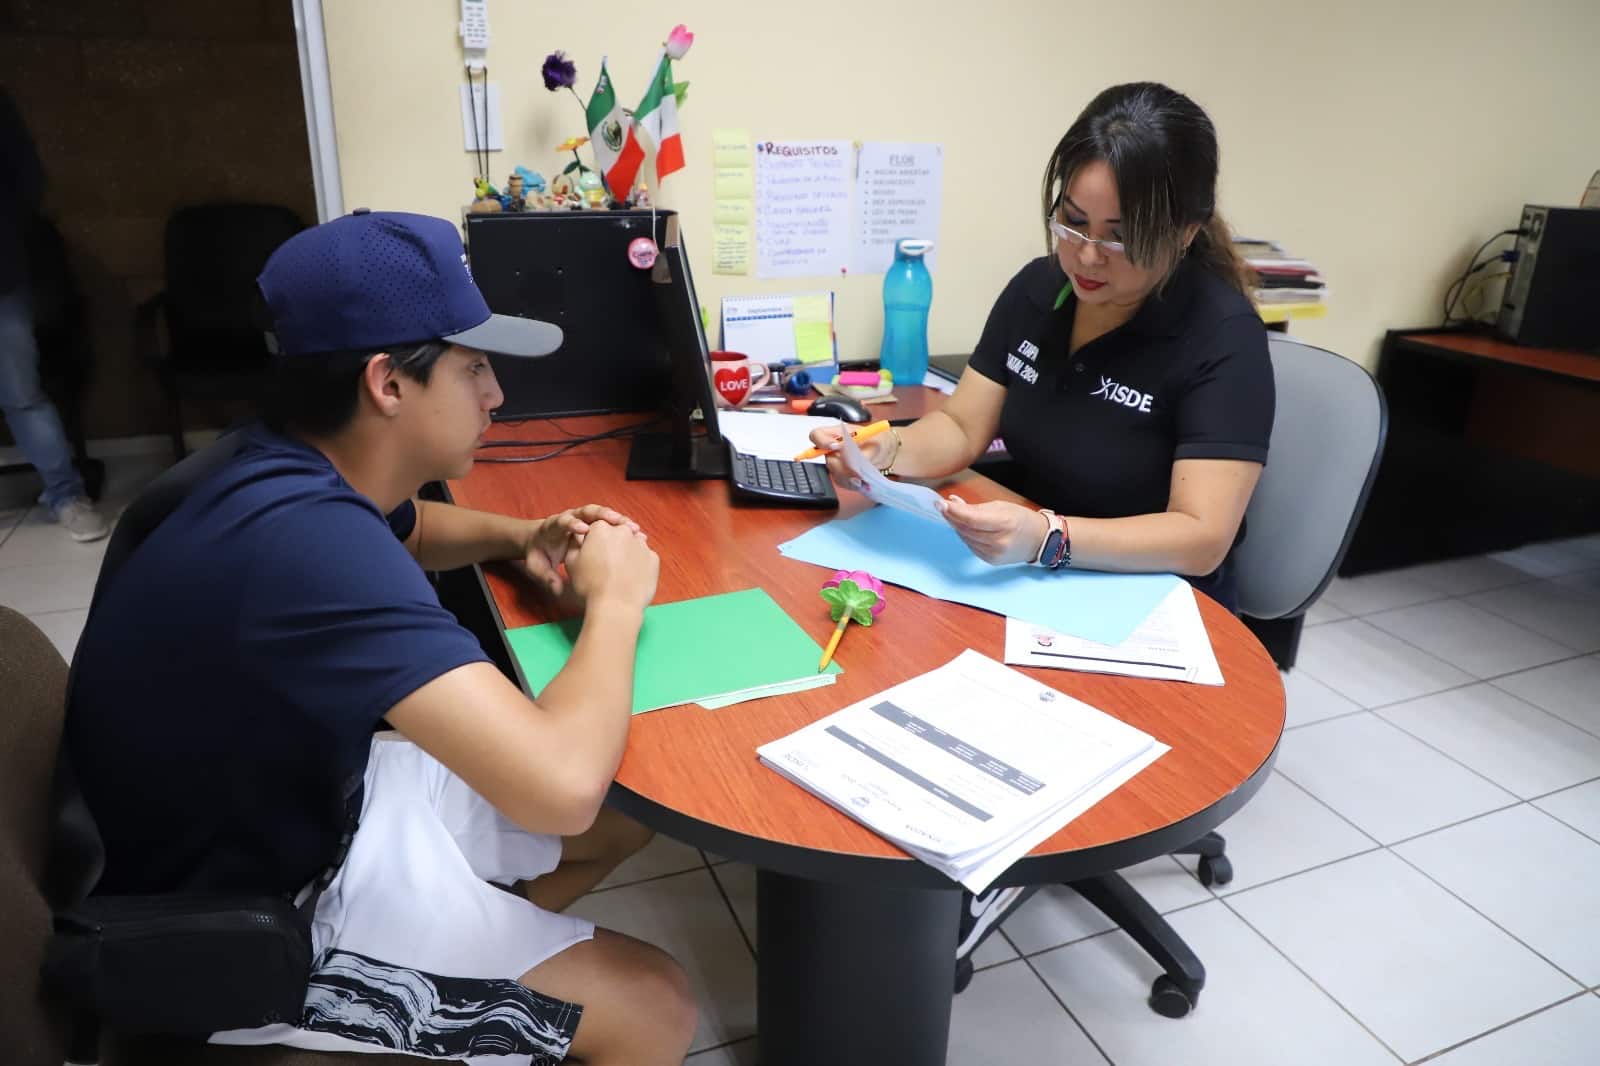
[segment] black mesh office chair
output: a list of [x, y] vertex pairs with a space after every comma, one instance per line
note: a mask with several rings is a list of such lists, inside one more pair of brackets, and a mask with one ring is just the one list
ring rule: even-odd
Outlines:
[[255, 281], [267, 259], [280, 245], [306, 227], [298, 215], [286, 207], [260, 204], [226, 203], [183, 207], [168, 219], [164, 240], [166, 289], [139, 306], [136, 319], [136, 350], [155, 370], [168, 400], [171, 436], [176, 459], [188, 454], [183, 437], [184, 399], [249, 402], [256, 399], [265, 380], [270, 357], [264, 338], [266, 324]]

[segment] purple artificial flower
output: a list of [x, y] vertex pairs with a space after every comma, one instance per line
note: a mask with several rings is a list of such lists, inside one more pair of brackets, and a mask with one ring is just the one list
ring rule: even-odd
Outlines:
[[553, 52], [545, 58], [541, 72], [546, 89], [553, 92], [563, 88], [570, 89], [574, 86], [577, 73], [575, 63], [567, 58], [563, 51], [558, 50]]

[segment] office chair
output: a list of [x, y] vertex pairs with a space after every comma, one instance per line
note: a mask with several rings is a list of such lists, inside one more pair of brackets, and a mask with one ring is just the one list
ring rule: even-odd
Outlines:
[[[103, 1063], [107, 1066], [412, 1066], [429, 1061], [395, 1054], [365, 1055], [308, 1051], [280, 1046], [230, 1047], [165, 1036], [109, 1034], [104, 1041], [96, 1019], [76, 1016], [41, 988], [40, 969], [51, 937], [51, 910], [69, 906], [88, 892], [98, 875], [99, 845], [95, 829], [58, 753], [69, 682], [69, 668], [49, 641], [24, 615], [0, 606], [0, 690], [8, 694], [0, 714], [0, 939], [9, 949], [0, 953], [0, 983], [17, 992], [0, 998], [0, 1060], [20, 1066]], [[123, 564], [200, 479], [221, 466], [237, 452], [243, 435], [232, 432], [160, 475], [125, 512], [112, 535], [96, 584], [89, 615]]]
[[140, 305], [136, 315], [135, 350], [156, 372], [168, 400], [170, 432], [177, 460], [188, 454], [183, 435], [183, 402], [186, 397], [216, 401], [256, 399], [265, 379], [270, 357], [263, 334], [267, 325], [255, 281], [270, 254], [305, 227], [299, 216], [286, 207], [260, 204], [224, 203], [182, 207], [169, 216], [164, 234], [165, 289]]
[[[1278, 335], [1269, 335], [1269, 350], [1276, 386], [1276, 409], [1267, 463], [1246, 512], [1247, 534], [1235, 555], [1239, 612], [1260, 619], [1293, 618], [1307, 611], [1332, 579], [1352, 538], [1378, 469], [1387, 434], [1387, 407], [1378, 383], [1359, 365], [1331, 352]], [[1120, 874], [1112, 873], [1068, 884], [1137, 942], [1165, 971], [1153, 981], [1149, 1004], [1165, 1017], [1183, 1017], [1194, 1006], [1206, 979], [1203, 964], [1165, 920]], [[1173, 854], [1200, 855], [1199, 878], [1204, 885], [1225, 884], [1233, 878], [1222, 835], [1212, 832]], [[958, 992], [971, 975], [957, 973]]]

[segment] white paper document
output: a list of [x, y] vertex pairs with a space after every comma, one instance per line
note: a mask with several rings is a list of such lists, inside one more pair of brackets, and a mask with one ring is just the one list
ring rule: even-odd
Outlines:
[[[791, 460], [812, 446], [809, 435], [814, 428], [833, 427], [840, 425], [837, 419], [817, 416], [771, 413], [759, 411], [736, 411], [718, 410], [717, 421], [722, 435], [739, 451], [766, 459]], [[820, 456], [807, 462], [821, 463], [825, 460]]]
[[855, 704], [757, 750], [763, 763], [976, 892], [983, 892], [1011, 864], [1171, 749], [1147, 734], [969, 649], [950, 663]]
[[1191, 585], [1181, 581], [1123, 643], [1109, 646], [1008, 617], [1004, 661], [1009, 664], [1164, 679], [1218, 686], [1225, 684]]
[[940, 522], [946, 521], [939, 505], [940, 499], [937, 493], [927, 487], [889, 479], [868, 460], [850, 436], [846, 434], [841, 454], [846, 466], [858, 480], [858, 491], [875, 502]]
[[895, 244], [901, 238], [921, 238], [936, 242], [927, 256], [928, 269], [936, 273], [942, 182], [942, 146], [930, 143], [868, 142], [861, 146], [857, 166], [854, 238], [851, 271], [855, 273], [882, 274], [893, 264]]
[[775, 278], [840, 274], [849, 267], [851, 222], [850, 206], [855, 152], [849, 140], [775, 141], [757, 139], [755, 146], [755, 200], [758, 278]]

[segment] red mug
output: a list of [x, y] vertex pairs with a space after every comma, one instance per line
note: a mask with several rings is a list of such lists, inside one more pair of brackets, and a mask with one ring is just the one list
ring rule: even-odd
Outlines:
[[712, 386], [718, 401], [723, 405], [732, 408], [740, 407], [754, 389], [759, 388], [768, 381], [771, 375], [770, 368], [764, 363], [737, 352], [713, 351], [709, 353], [712, 361]]

